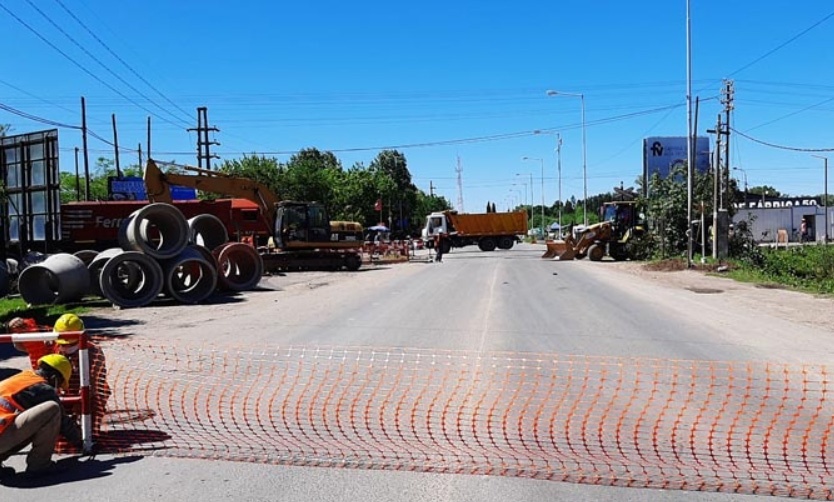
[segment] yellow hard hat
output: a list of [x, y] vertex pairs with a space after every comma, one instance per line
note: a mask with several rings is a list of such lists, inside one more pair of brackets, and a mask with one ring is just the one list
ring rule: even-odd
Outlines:
[[65, 356], [58, 354], [48, 354], [38, 359], [38, 365], [47, 365], [60, 373], [63, 379], [60, 387], [65, 390], [68, 388], [70, 379], [72, 372], [72, 366], [69, 360]]
[[[75, 331], [82, 331], [85, 329], [83, 321], [76, 315], [71, 313], [64, 314], [58, 318], [54, 325], [53, 329], [56, 333]], [[75, 344], [78, 340], [70, 340], [58, 339], [56, 343], [63, 345]]]

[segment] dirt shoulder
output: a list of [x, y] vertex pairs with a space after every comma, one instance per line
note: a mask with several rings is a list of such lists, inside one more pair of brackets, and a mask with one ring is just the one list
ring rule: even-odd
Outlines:
[[766, 312], [785, 320], [799, 323], [834, 332], [834, 298], [765, 285], [740, 282], [710, 270], [675, 270], [673, 266], [660, 266], [636, 262], [607, 262], [603, 265], [618, 273], [632, 275], [668, 288], [685, 289], [697, 294], [726, 294], [728, 308], [744, 308], [752, 311]]

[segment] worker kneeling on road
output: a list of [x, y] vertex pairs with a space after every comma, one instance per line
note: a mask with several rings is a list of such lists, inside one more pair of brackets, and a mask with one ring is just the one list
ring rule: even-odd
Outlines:
[[[58, 354], [49, 354], [40, 358], [38, 370], [32, 371], [24, 371], [0, 382], [0, 464], [14, 454], [31, 444], [31, 451], [28, 453], [26, 475], [37, 476], [50, 473], [54, 468], [54, 463], [51, 459], [59, 432], [69, 442], [80, 449], [83, 445], [81, 433], [74, 421], [64, 414], [56, 389], [67, 387], [72, 371], [71, 364], [67, 358]], [[3, 468], [4, 473], [10, 469]]]
[[[45, 354], [60, 354], [64, 356], [71, 362], [72, 374], [65, 393], [69, 395], [79, 395], [81, 390], [80, 379], [79, 341], [77, 337], [71, 339], [59, 338], [55, 342], [49, 341], [32, 341], [15, 343], [16, 348], [28, 354], [33, 370], [37, 369], [39, 360]], [[90, 396], [93, 436], [99, 435], [105, 412], [106, 403], [110, 396], [111, 392], [106, 379], [106, 364], [103, 352], [95, 342], [88, 340], [87, 347], [90, 364], [90, 380], [93, 390]], [[69, 313], [61, 315], [56, 321], [52, 329], [55, 333], [80, 332], [85, 330], [85, 326], [82, 320], [75, 314]], [[35, 324], [36, 329], [30, 329], [26, 331], [48, 330], [48, 327], [39, 327]], [[58, 451], [64, 451], [66, 445], [60, 442]], [[70, 410], [79, 414], [81, 409]], [[9, 321], [10, 326], [16, 321]]]

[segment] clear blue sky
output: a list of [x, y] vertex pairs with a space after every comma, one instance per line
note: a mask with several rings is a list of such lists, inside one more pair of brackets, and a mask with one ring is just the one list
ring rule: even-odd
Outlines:
[[[537, 129], [562, 132], [562, 197], [583, 196], [580, 98], [568, 96], [546, 97], [546, 89], [585, 94], [588, 194], [607, 192], [622, 181], [628, 187], [641, 172], [643, 137], [686, 135], [685, 0], [476, 2], [472, 1], [366, 2], [169, 1], [117, 2], [98, 0], [0, 0], [0, 31], [5, 35], [0, 78], [0, 103], [62, 123], [80, 125], [79, 96], [86, 96], [91, 129], [107, 139], [112, 138], [110, 114], [117, 114], [120, 145], [131, 148], [145, 142], [146, 118], [152, 114], [155, 157], [195, 165], [196, 136], [184, 129], [196, 125], [196, 106], [208, 106], [209, 122], [220, 128], [215, 152], [228, 159], [246, 152], [274, 152], [280, 160], [305, 146], [334, 151], [346, 168], [357, 162], [369, 163], [381, 147], [398, 146], [405, 154], [416, 185], [427, 192], [432, 181], [438, 193], [457, 203], [456, 162], [461, 158], [464, 210], [481, 211], [489, 199], [501, 208], [530, 196], [527, 172], [532, 174], [536, 203], [541, 203], [541, 164], [521, 157], [544, 159], [544, 200], [550, 205], [557, 196], [555, 136], [532, 133]], [[736, 2], [692, 0], [693, 95], [701, 98], [698, 133], [714, 127], [721, 106], [717, 99], [723, 78], [735, 79], [736, 99], [732, 125], [741, 132], [765, 142], [799, 148], [834, 148], [834, 4], [824, 0]], [[732, 135], [732, 166], [744, 169], [750, 186], [768, 184], [792, 195], [823, 193], [823, 162], [806, 152], [779, 150]], [[61, 129], [61, 170], [73, 171], [72, 148], [82, 144], [77, 130]], [[47, 127], [0, 110], [0, 123], [11, 123], [16, 134]], [[82, 70], [13, 17], [9, 11], [87, 70]], [[93, 139], [93, 156], [112, 155], [112, 147]], [[135, 163], [136, 154], [124, 152], [122, 164]], [[82, 21], [102, 43], [91, 36], [72, 16]]]

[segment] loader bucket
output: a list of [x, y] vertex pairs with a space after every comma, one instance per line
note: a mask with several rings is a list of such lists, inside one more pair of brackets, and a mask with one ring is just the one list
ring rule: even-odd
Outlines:
[[556, 257], [565, 254], [568, 249], [570, 249], [566, 241], [562, 240], [546, 240], [546, 252], [542, 256], [543, 259], [547, 259]]
[[577, 254], [576, 249], [570, 246], [567, 246], [564, 251], [558, 257], [559, 261], [564, 261], [573, 260]]

